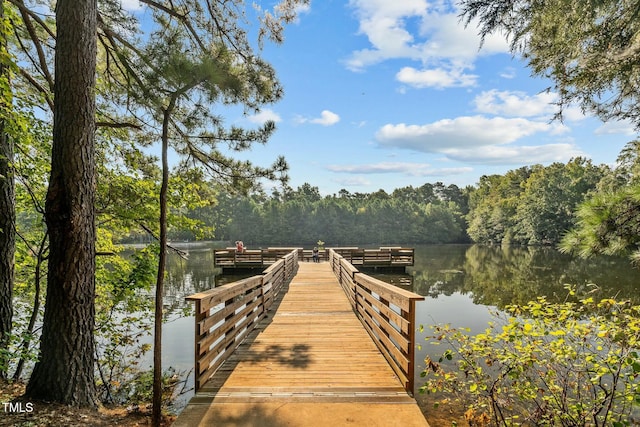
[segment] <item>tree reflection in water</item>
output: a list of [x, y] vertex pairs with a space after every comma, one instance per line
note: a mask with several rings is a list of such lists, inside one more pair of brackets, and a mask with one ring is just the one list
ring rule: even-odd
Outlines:
[[[596, 257], [585, 260], [562, 254], [552, 248], [538, 247], [509, 247], [470, 245], [431, 245], [415, 247], [415, 265], [407, 269], [407, 274], [393, 274], [380, 271], [372, 273], [375, 277], [427, 297], [425, 301], [418, 303], [417, 324], [451, 323], [455, 326], [470, 327], [473, 333], [485, 330], [490, 319], [489, 308], [501, 308], [511, 304], [523, 304], [540, 296], [546, 296], [549, 301], [562, 301], [566, 296], [565, 284], [575, 285], [578, 290], [591, 290], [590, 284], [596, 284], [598, 291], [593, 298], [615, 297], [640, 302], [640, 271], [633, 269], [627, 259], [610, 257]], [[183, 300], [188, 295], [256, 274], [252, 272], [240, 275], [225, 275], [213, 266], [212, 244], [201, 243], [182, 248], [189, 251], [189, 258], [185, 260], [173, 255], [169, 260], [167, 285], [165, 289], [165, 308], [169, 322], [165, 328], [166, 341], [172, 344], [165, 350], [166, 364], [187, 372], [193, 366], [193, 317], [189, 317], [191, 305]], [[430, 349], [424, 344], [416, 355], [416, 384], [423, 384], [419, 375], [424, 366], [424, 358]], [[430, 413], [429, 420], [433, 420], [433, 407], [424, 395], [415, 395], [424, 412]], [[186, 394], [175, 407], [178, 412], [191, 395]], [[419, 343], [424, 341], [418, 336]]]
[[416, 248], [416, 265], [407, 272], [413, 276], [413, 292], [433, 298], [459, 293], [470, 296], [475, 304], [500, 307], [511, 304], [524, 304], [541, 296], [545, 296], [551, 301], [562, 301], [566, 296], [565, 284], [570, 284], [585, 292], [598, 288], [597, 295], [602, 298], [613, 297], [640, 301], [638, 290], [640, 282], [640, 272], [632, 267], [627, 259], [604, 256], [582, 259], [563, 254], [554, 249], [545, 247], [508, 247], [473, 245], [439, 245], [435, 246], [423, 246]]

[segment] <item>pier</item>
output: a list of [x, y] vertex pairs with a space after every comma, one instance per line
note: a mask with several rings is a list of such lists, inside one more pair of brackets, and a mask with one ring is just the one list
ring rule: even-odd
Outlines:
[[187, 297], [196, 305], [195, 371], [197, 392], [173, 425], [178, 427], [199, 425], [250, 426], [308, 426], [312, 425], [389, 426], [429, 426], [412, 396], [414, 390], [415, 304], [424, 297], [385, 283], [362, 273], [335, 250], [328, 251], [328, 260], [320, 263], [299, 262], [299, 250], [293, 250], [267, 268], [262, 274]]
[[[366, 249], [355, 247], [337, 247], [319, 251], [320, 261], [328, 261], [330, 250], [341, 256], [355, 266], [366, 268], [402, 268], [414, 265], [414, 249], [399, 247], [382, 247], [374, 249]], [[225, 270], [242, 269], [262, 269], [266, 268], [287, 254], [296, 251], [300, 261], [310, 261], [312, 257], [312, 249], [296, 248], [285, 248], [274, 247], [270, 248], [238, 251], [234, 248], [218, 249], [214, 251], [214, 265]]]

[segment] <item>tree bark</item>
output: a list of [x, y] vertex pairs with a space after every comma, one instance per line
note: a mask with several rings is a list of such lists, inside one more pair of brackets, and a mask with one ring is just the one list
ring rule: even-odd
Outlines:
[[[1, 351], [8, 349], [12, 326], [13, 308], [12, 301], [14, 278], [15, 230], [15, 191], [13, 162], [14, 158], [13, 140], [7, 135], [5, 119], [0, 119], [0, 378], [6, 379], [8, 375], [9, 353]], [[0, 52], [5, 52], [7, 48], [5, 30], [3, 26], [0, 30]], [[0, 79], [8, 81], [10, 77], [6, 64], [0, 61]], [[1, 116], [5, 118], [8, 107], [4, 93], [0, 100]], [[4, 18], [4, 1], [0, 0], [0, 26]]]
[[95, 285], [95, 157], [94, 153], [95, 123], [96, 24], [97, 18], [97, 0], [58, 0], [56, 7], [57, 36], [55, 56], [54, 121], [51, 173], [45, 208], [45, 216], [50, 238], [50, 251], [46, 302], [40, 346], [40, 357], [35, 366], [26, 390], [26, 397], [59, 402], [72, 406], [95, 407], [94, 361]]
[[162, 411], [162, 394], [163, 390], [162, 381], [162, 330], [163, 308], [163, 292], [167, 250], [167, 196], [169, 180], [168, 151], [169, 127], [171, 115], [176, 104], [176, 100], [179, 95], [173, 94], [171, 98], [168, 106], [163, 112], [162, 139], [162, 180], [159, 198], [160, 206], [160, 216], [159, 220], [160, 232], [159, 234], [160, 248], [155, 298], [154, 335], [153, 393], [152, 400], [152, 426], [157, 427], [161, 425]]

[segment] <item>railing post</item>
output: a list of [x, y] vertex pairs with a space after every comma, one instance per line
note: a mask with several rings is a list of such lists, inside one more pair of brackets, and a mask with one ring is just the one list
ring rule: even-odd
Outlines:
[[[234, 324], [227, 332], [224, 336], [225, 338], [230, 335], [234, 335], [236, 327]], [[232, 299], [227, 299], [224, 303], [226, 307], [233, 304], [235, 298], [230, 298]], [[224, 321], [225, 323], [227, 322], [235, 316], [235, 313], [231, 313], [226, 317]], [[231, 341], [228, 346], [224, 349], [227, 350], [232, 347], [235, 343], [235, 338], [232, 343]]]
[[[262, 307], [262, 311], [263, 312], [258, 315], [261, 315], [267, 312], [266, 302], [265, 293], [265, 275], [262, 275], [261, 282], [261, 287]], [[273, 285], [272, 287], [272, 295], [273, 293]]]
[[415, 393], [414, 386], [415, 388], [415, 363], [416, 341], [415, 337], [416, 335], [416, 320], [415, 322], [416, 314], [416, 300], [410, 298], [410, 309], [408, 315], [409, 319], [409, 335], [410, 339], [409, 352], [408, 358], [409, 356], [408, 375], [408, 382], [409, 380], [408, 389], [409, 393], [413, 396]]
[[194, 376], [195, 392], [197, 393], [200, 388], [199, 373], [199, 352], [198, 343], [200, 335], [199, 326], [199, 322], [206, 317], [206, 313], [201, 313], [201, 301], [196, 299], [195, 304], [195, 331], [194, 338], [195, 336], [194, 345]]
[[359, 291], [359, 287], [356, 277], [361, 272], [357, 272], [351, 275], [351, 282], [349, 285], [353, 287], [354, 291], [354, 300], [353, 302], [354, 306], [353, 308], [356, 315], [362, 322], [361, 316], [358, 309], [358, 305], [360, 304], [358, 299]]

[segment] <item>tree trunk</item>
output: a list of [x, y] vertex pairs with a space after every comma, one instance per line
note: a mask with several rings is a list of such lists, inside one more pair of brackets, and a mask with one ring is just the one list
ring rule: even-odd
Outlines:
[[[12, 327], [13, 308], [12, 301], [14, 274], [15, 232], [15, 200], [13, 170], [13, 148], [11, 139], [4, 131], [4, 123], [0, 121], [0, 349], [7, 349]], [[0, 350], [0, 378], [7, 378], [8, 372], [9, 354]]]
[[163, 293], [164, 276], [166, 263], [167, 243], [167, 195], [169, 178], [168, 155], [168, 149], [169, 127], [170, 119], [176, 100], [176, 94], [171, 99], [168, 107], [163, 111], [162, 145], [162, 180], [159, 198], [160, 206], [160, 216], [159, 220], [160, 230], [160, 249], [155, 298], [154, 339], [154, 355], [152, 413], [152, 425], [156, 427], [160, 426], [162, 415], [162, 348]]
[[59, 402], [74, 406], [95, 407], [94, 361], [95, 285], [95, 213], [94, 209], [95, 173], [94, 141], [95, 129], [96, 20], [97, 14], [96, 0], [58, 0], [56, 7], [57, 35], [55, 57], [55, 78], [54, 93], [55, 105], [51, 173], [46, 202], [45, 216], [50, 238], [50, 251], [45, 312], [40, 343], [40, 358], [35, 366], [26, 391], [26, 397]]
[[[5, 120], [1, 118], [0, 123], [0, 378], [7, 379], [8, 373], [9, 353], [1, 351], [8, 348], [12, 325], [13, 308], [12, 301], [14, 274], [15, 235], [15, 192], [13, 166], [14, 154], [13, 141], [6, 132]], [[5, 34], [6, 30], [3, 26], [0, 30], [0, 53], [6, 52], [6, 38]], [[5, 63], [0, 62], [0, 80], [9, 81], [8, 69]], [[1, 117], [6, 117], [6, 111], [10, 108], [6, 103], [6, 98], [4, 93], [0, 100]], [[0, 0], [0, 26], [4, 18], [4, 1]], [[11, 87], [7, 83], [6, 87]]]

